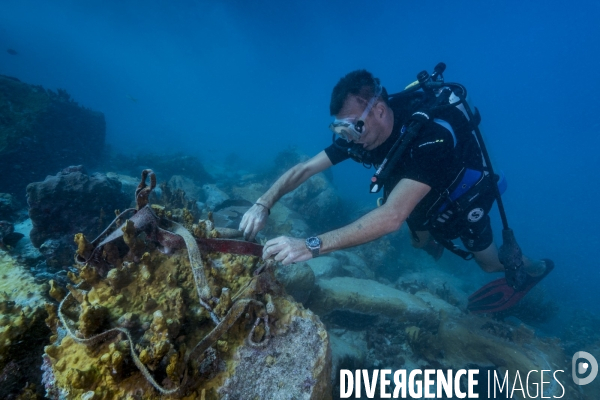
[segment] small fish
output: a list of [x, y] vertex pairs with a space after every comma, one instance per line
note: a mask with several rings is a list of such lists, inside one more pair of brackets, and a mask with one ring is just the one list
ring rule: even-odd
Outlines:
[[128, 94], [126, 94], [126, 97], [132, 101], [132, 102], [136, 102], [138, 101], [137, 98], [135, 98], [132, 96]]
[[15, 50], [11, 48], [9, 48], [8, 50], [7, 48], [7, 53], [9, 53], [11, 55], [18, 55], [18, 52]]

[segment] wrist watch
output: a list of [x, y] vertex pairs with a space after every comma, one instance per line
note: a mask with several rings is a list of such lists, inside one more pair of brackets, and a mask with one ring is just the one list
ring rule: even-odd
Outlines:
[[320, 238], [315, 236], [316, 237], [310, 237], [306, 239], [305, 243], [307, 248], [311, 251], [313, 258], [315, 258], [319, 256], [320, 251], [322, 243], [321, 239]]

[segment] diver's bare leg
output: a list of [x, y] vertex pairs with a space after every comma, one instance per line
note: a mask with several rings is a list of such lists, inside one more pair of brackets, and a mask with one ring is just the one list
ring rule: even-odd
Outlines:
[[504, 266], [500, 262], [498, 256], [498, 249], [496, 245], [492, 242], [488, 248], [477, 252], [473, 252], [474, 258], [478, 265], [486, 272], [492, 273], [495, 272], [500, 272], [504, 271]]
[[[494, 242], [484, 250], [477, 252], [473, 252], [474, 259], [483, 270], [490, 273], [504, 271], [504, 266], [500, 263], [498, 255], [498, 249]], [[534, 261], [523, 255], [523, 265], [526, 272], [532, 276], [537, 276], [542, 274], [545, 270], [545, 264], [543, 260]]]

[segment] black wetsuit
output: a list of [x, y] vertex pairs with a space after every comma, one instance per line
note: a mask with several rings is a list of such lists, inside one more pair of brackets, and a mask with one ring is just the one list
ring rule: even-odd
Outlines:
[[[436, 238], [455, 239], [460, 237], [469, 251], [481, 251], [488, 247], [493, 240], [488, 213], [492, 206], [494, 199], [493, 195], [483, 196], [477, 204], [484, 212], [476, 221], [471, 221], [465, 216], [453, 226], [453, 230], [441, 232], [431, 227], [430, 221], [437, 213], [437, 206], [432, 208], [433, 204], [439, 200], [441, 194], [451, 186], [463, 168], [467, 168], [479, 171], [483, 170], [483, 163], [480, 149], [475, 138], [467, 128], [449, 124], [443, 120], [435, 119], [424, 124], [417, 137], [406, 149], [396, 165], [387, 167], [392, 169], [388, 179], [384, 184], [384, 200], [402, 178], [406, 178], [426, 184], [433, 188], [417, 205], [406, 221], [412, 231], [430, 231]], [[373, 164], [378, 165], [382, 162], [397, 139], [404, 124], [415, 110], [405, 99], [391, 99], [390, 106], [394, 113], [394, 125], [391, 136], [381, 145], [369, 152]], [[337, 146], [333, 144], [324, 150], [334, 165], [349, 158], [348, 154], [344, 147], [348, 145], [344, 139], [337, 139]], [[454, 108], [449, 115], [461, 112]], [[453, 121], [460, 121], [460, 118], [452, 118]]]

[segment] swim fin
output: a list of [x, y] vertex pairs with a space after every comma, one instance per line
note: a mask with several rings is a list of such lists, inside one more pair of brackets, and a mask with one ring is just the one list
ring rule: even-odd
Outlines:
[[521, 290], [517, 291], [507, 283], [506, 278], [501, 278], [489, 283], [471, 295], [468, 299], [467, 309], [473, 313], [496, 313], [510, 308], [516, 305], [531, 289], [554, 269], [554, 262], [548, 259], [543, 259], [546, 266], [544, 273], [535, 277], [527, 275], [523, 284]]

